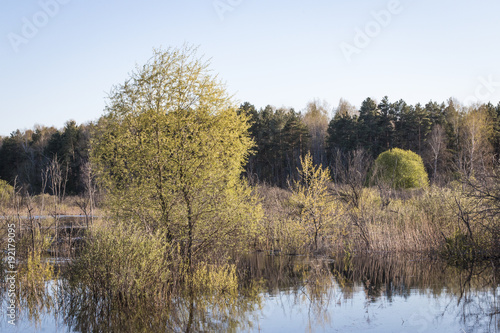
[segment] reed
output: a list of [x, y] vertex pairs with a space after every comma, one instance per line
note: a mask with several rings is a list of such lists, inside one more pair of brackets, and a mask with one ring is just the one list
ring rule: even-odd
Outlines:
[[[347, 195], [350, 189], [342, 185], [330, 183], [328, 196], [324, 198], [338, 207], [327, 217], [332, 221], [336, 221], [331, 228], [325, 228], [319, 235], [319, 250], [308, 241], [304, 223], [300, 216], [293, 200], [293, 190], [279, 189], [263, 185], [257, 187], [265, 213], [262, 225], [264, 231], [260, 243], [260, 248], [266, 251], [279, 250], [290, 254], [299, 253], [367, 252], [392, 252], [423, 253], [431, 257], [440, 256], [454, 260], [458, 257], [465, 260], [493, 257], [497, 247], [500, 228], [498, 221], [473, 213], [478, 206], [458, 185], [444, 187], [432, 186], [426, 189], [410, 190], [397, 190], [381, 187], [366, 187], [357, 191], [355, 204], [350, 198], [354, 196]], [[471, 250], [475, 255], [470, 256]]]

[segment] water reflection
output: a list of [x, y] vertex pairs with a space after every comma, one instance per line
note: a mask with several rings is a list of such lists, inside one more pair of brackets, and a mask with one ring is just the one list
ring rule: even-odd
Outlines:
[[[371, 256], [373, 257], [338, 258], [333, 266], [333, 270], [345, 298], [354, 298], [354, 290], [363, 290], [366, 302], [381, 304], [397, 303], [402, 300], [415, 306], [406, 318], [402, 318], [402, 326], [418, 328], [422, 332], [441, 326], [441, 331], [452, 331], [463, 330], [467, 332], [500, 332], [500, 320], [499, 305], [500, 289], [499, 284], [500, 270], [496, 262], [471, 263], [468, 267], [460, 268], [447, 266], [439, 261], [419, 260], [397, 257]], [[394, 315], [399, 316], [398, 309], [394, 309]]]
[[230, 305], [223, 307], [215, 307], [202, 296], [180, 297], [172, 300], [170, 304], [139, 303], [135, 304], [122, 304], [119, 299], [115, 299], [110, 295], [103, 295], [98, 299], [93, 294], [81, 289], [66, 290], [62, 308], [65, 315], [64, 322], [72, 331], [83, 332], [233, 332], [252, 328], [252, 322], [250, 314], [258, 308], [259, 302], [255, 298], [247, 297], [240, 297], [231, 301], [226, 300]]
[[[328, 332], [332, 331], [411, 332], [437, 331], [442, 332], [500, 332], [500, 271], [496, 263], [473, 264], [464, 268], [450, 267], [439, 261], [380, 255], [330, 258], [326, 259], [286, 256], [276, 256], [263, 253], [238, 260], [239, 283], [238, 294], [215, 298], [209, 294], [189, 294], [174, 298], [166, 305], [148, 299], [135, 304], [127, 303], [112, 291], [97, 294], [84, 285], [59, 279], [36, 291], [21, 287], [19, 295], [19, 326], [37, 323], [39, 329], [82, 332], [257, 332]], [[2, 317], [1, 332], [19, 332], [8, 325], [6, 318]], [[5, 309], [5, 285], [0, 294]]]

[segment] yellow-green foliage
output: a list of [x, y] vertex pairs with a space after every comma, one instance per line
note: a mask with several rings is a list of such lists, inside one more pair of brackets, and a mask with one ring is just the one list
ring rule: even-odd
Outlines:
[[19, 273], [24, 288], [30, 290], [40, 290], [44, 289], [44, 283], [52, 279], [54, 274], [54, 269], [53, 265], [48, 262], [43, 260], [40, 252], [34, 253], [30, 250], [27, 259], [26, 264], [21, 266]]
[[327, 189], [330, 179], [328, 171], [319, 165], [314, 165], [310, 154], [307, 154], [301, 161], [301, 170], [299, 170], [300, 179], [295, 184], [290, 201], [297, 211], [297, 217], [309, 243], [313, 245], [317, 250], [320, 240], [332, 241], [341, 229], [340, 225], [336, 223], [338, 220], [339, 206]]
[[100, 120], [92, 139], [91, 159], [94, 164], [100, 183], [107, 189], [107, 205], [118, 219], [131, 223], [147, 233], [154, 234], [159, 230], [165, 233], [165, 237], [181, 246], [186, 260], [193, 263], [224, 248], [228, 250], [244, 243], [248, 235], [255, 232], [254, 223], [260, 216], [259, 205], [253, 200], [250, 189], [241, 181], [240, 176], [253, 143], [248, 133], [249, 126], [246, 116], [237, 114], [235, 106], [222, 84], [211, 75], [206, 63], [196, 58], [196, 50], [189, 47], [178, 49], [156, 50], [150, 61], [140, 69], [124, 84], [116, 87], [111, 96], [107, 114]]
[[371, 180], [375, 183], [382, 183], [387, 184], [396, 189], [403, 188], [416, 188], [427, 187], [429, 183], [427, 173], [423, 164], [422, 158], [417, 154], [409, 150], [394, 148], [380, 154], [375, 161], [374, 172]]
[[197, 261], [190, 270], [182, 259], [182, 246], [177, 241], [169, 242], [166, 233], [158, 232], [152, 235], [132, 226], [122, 224], [106, 224], [93, 227], [87, 244], [80, 256], [74, 260], [68, 272], [68, 280], [63, 285], [66, 293], [72, 296], [65, 304], [69, 310], [85, 323], [81, 331], [117, 331], [150, 332], [152, 327], [170, 332], [240, 331], [242, 327], [250, 325], [249, 317], [260, 304], [261, 287], [252, 285], [247, 287], [240, 285], [235, 265], [227, 263], [226, 258], [213, 259], [207, 256], [207, 261]]
[[38, 324], [45, 312], [50, 310], [55, 304], [55, 300], [53, 295], [49, 291], [48, 283], [56, 277], [54, 265], [43, 258], [42, 255], [49, 246], [48, 239], [42, 240], [41, 236], [37, 236], [37, 241], [42, 245], [35, 250], [29, 250], [27, 260], [20, 265], [18, 271], [19, 297], [22, 307], [28, 309], [28, 318]]
[[238, 295], [238, 281], [236, 273], [236, 266], [228, 264], [216, 265], [212, 265], [205, 263], [199, 263], [192, 277], [192, 280], [195, 294], [198, 296], [204, 295], [208, 296], [208, 301], [213, 305], [218, 302], [222, 302], [224, 303], [228, 300], [235, 302]]
[[79, 258], [73, 264], [71, 274], [73, 280], [88, 286], [93, 292], [100, 293], [111, 291], [118, 293], [130, 301], [145, 296], [160, 300], [168, 297], [171, 286], [176, 282], [171, 271], [174, 267], [170, 264], [178, 251], [175, 246], [165, 241], [165, 235], [160, 232], [153, 234], [148, 234], [122, 224], [118, 224], [111, 227], [97, 227], [92, 231], [92, 235]]
[[5, 181], [0, 179], [0, 203], [6, 203], [10, 201], [14, 193], [14, 188]]

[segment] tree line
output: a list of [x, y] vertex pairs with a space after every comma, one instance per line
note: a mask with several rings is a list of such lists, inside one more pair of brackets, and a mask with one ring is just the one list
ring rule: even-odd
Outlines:
[[38, 125], [32, 129], [23, 131], [19, 130], [14, 131], [7, 137], [0, 138], [0, 178], [8, 182], [12, 185], [16, 185], [31, 194], [47, 193], [55, 194], [56, 189], [50, 187], [53, 177], [59, 177], [63, 180], [58, 182], [62, 184], [61, 194], [78, 195], [85, 191], [84, 178], [89, 159], [90, 137], [94, 124], [77, 125], [75, 121], [70, 120], [66, 123], [63, 129]]
[[[452, 180], [460, 174], [471, 176], [476, 172], [491, 168], [494, 164], [499, 162], [500, 152], [500, 103], [496, 106], [490, 103], [480, 104], [465, 107], [452, 98], [441, 104], [431, 101], [424, 105], [411, 105], [402, 100], [390, 102], [387, 96], [378, 103], [371, 98], [364, 99], [359, 110], [342, 98], [330, 117], [331, 109], [324, 101], [312, 100], [301, 113], [291, 108], [277, 108], [269, 105], [259, 110], [248, 101], [240, 105], [238, 112], [247, 116], [250, 122], [249, 133], [256, 144], [245, 168], [246, 175], [253, 183], [261, 182], [282, 187], [288, 187], [290, 182], [297, 179], [300, 160], [307, 152], [311, 152], [314, 163], [330, 168], [333, 180], [340, 181], [339, 175], [348, 165], [349, 156], [362, 150], [372, 161], [382, 152], [392, 148], [400, 148], [413, 151], [422, 157], [432, 182], [442, 184]], [[53, 192], [47, 185], [54, 174], [48, 171], [56, 162], [63, 180], [63, 193], [70, 195], [78, 195], [84, 193], [91, 135], [96, 123], [78, 124], [74, 121], [68, 121], [62, 129], [37, 125], [34, 129], [13, 131], [9, 137], [0, 137], [0, 178], [12, 184], [16, 183], [32, 194]]]
[[384, 151], [394, 148], [399, 148], [415, 152], [421, 156], [432, 181], [442, 184], [455, 178], [459, 173], [470, 176], [479, 171], [490, 168], [499, 161], [500, 151], [500, 103], [495, 106], [490, 103], [465, 107], [453, 99], [441, 104], [431, 101], [424, 105], [419, 104], [411, 105], [402, 100], [390, 102], [387, 96], [379, 103], [368, 97], [358, 110], [348, 102], [341, 99], [332, 119], [328, 117], [329, 110], [325, 104], [318, 101], [311, 101], [301, 114], [292, 109], [267, 107], [258, 111], [249, 103], [241, 104], [240, 111], [250, 116], [252, 126], [250, 132], [256, 143], [255, 153], [250, 159], [246, 169], [249, 178], [275, 185], [286, 187], [289, 182], [297, 178], [297, 169], [300, 157], [310, 150], [315, 164], [320, 164], [331, 169], [334, 180], [339, 180], [339, 175], [355, 152], [363, 151], [372, 160]]

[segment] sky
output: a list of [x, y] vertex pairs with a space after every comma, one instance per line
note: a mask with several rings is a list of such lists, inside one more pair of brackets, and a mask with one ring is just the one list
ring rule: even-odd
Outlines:
[[333, 109], [342, 97], [358, 107], [367, 96], [379, 101], [386, 95], [392, 102], [402, 99], [411, 104], [433, 101], [442, 102], [452, 97], [465, 104], [490, 101], [496, 105], [500, 100], [500, 0], [381, 0], [310, 0], [145, 0], [141, 1], [113, 0], [0, 0], [2, 7], [0, 20], [0, 135], [5, 136], [18, 129], [30, 129], [36, 124], [62, 128], [69, 119], [82, 123], [97, 120], [104, 112], [107, 96], [113, 86], [124, 82], [137, 65], [143, 65], [152, 55], [153, 48], [181, 47], [185, 43], [199, 46], [199, 54], [211, 59], [211, 68], [225, 84], [237, 104], [247, 101], [260, 108], [270, 105], [304, 110], [309, 101], [319, 99], [328, 102]]

